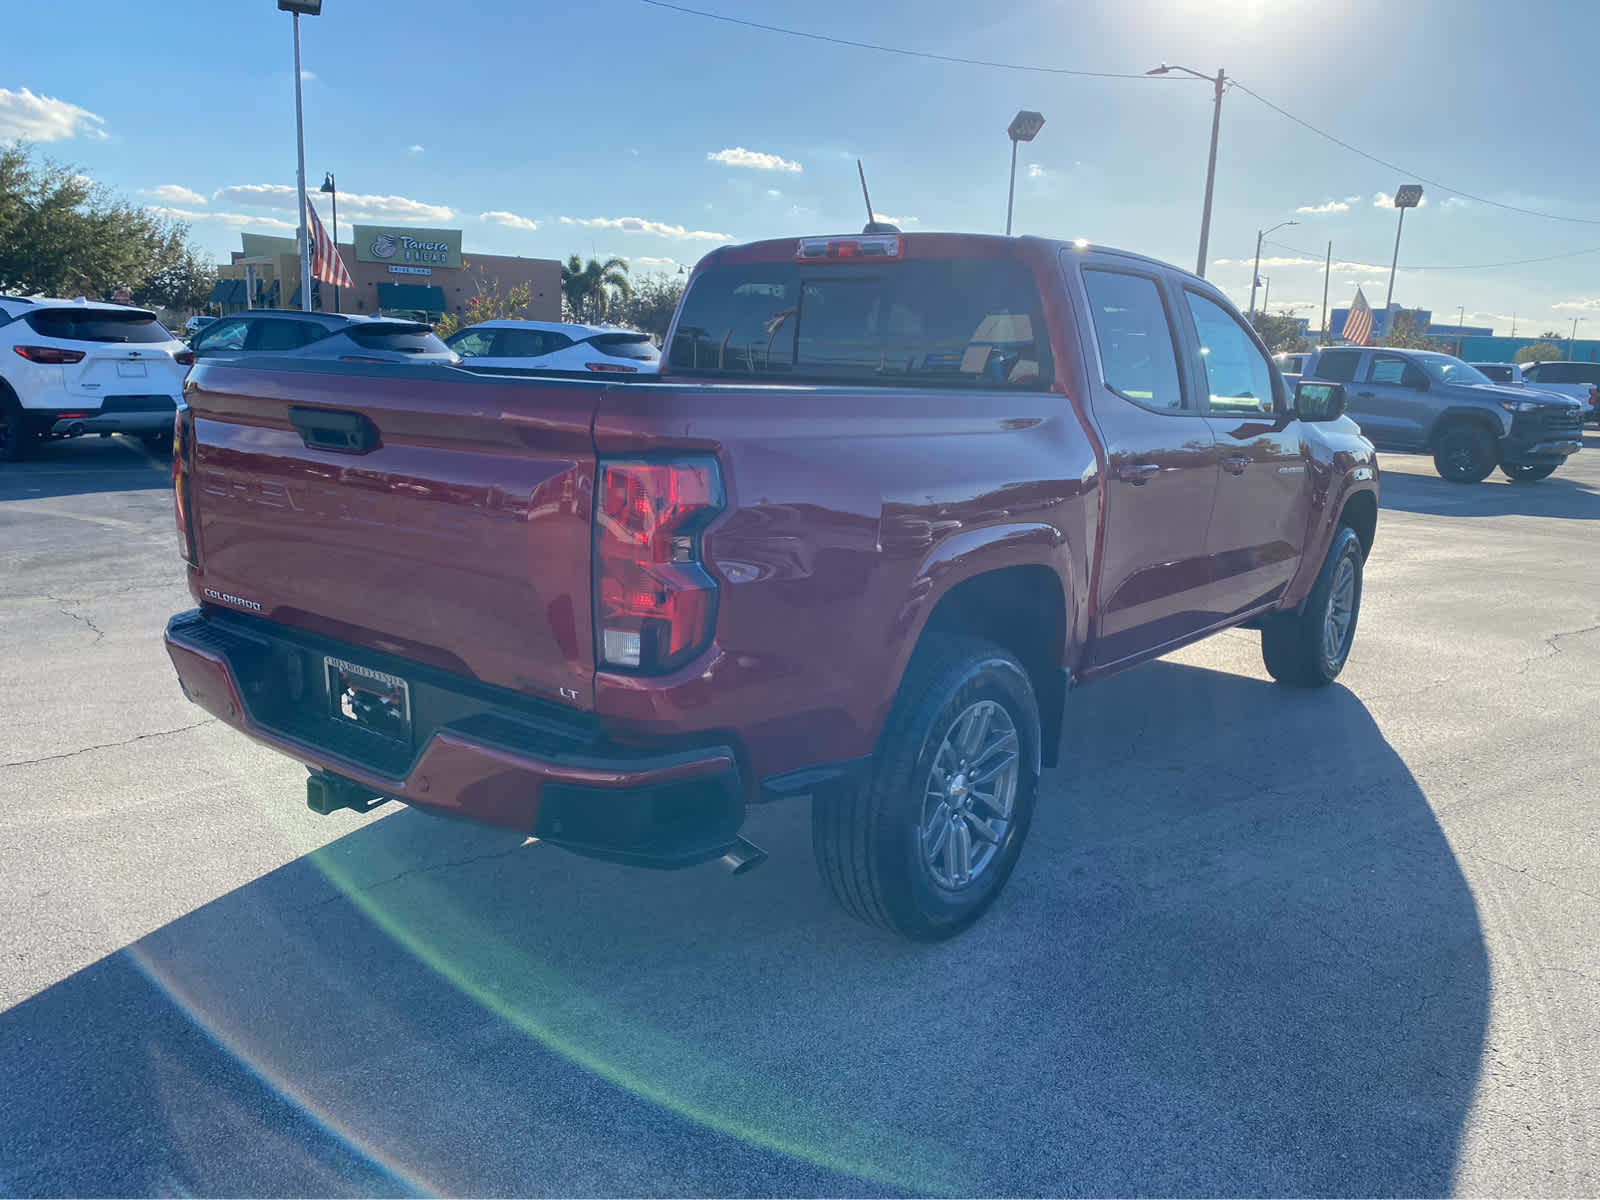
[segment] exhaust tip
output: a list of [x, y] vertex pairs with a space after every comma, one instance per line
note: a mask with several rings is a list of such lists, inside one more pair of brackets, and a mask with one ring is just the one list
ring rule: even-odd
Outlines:
[[767, 853], [743, 837], [738, 837], [720, 859], [721, 863], [735, 876], [747, 873], [764, 863], [768, 857]]
[[81, 422], [75, 422], [66, 428], [65, 435], [69, 437], [82, 436], [85, 432], [85, 425]]

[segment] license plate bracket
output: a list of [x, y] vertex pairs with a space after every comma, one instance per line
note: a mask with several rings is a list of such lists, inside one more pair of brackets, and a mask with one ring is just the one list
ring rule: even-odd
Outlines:
[[117, 373], [119, 377], [128, 378], [143, 378], [147, 376], [147, 369], [145, 363], [138, 363], [118, 362], [117, 367]]
[[409, 687], [404, 679], [331, 656], [324, 656], [323, 660], [329, 695], [331, 717], [343, 725], [356, 727], [391, 742], [409, 743], [412, 735], [412, 715], [409, 698]]

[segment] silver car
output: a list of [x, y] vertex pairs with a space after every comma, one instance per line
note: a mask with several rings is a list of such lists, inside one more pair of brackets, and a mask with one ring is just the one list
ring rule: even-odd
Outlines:
[[456, 364], [462, 360], [424, 323], [386, 318], [284, 310], [265, 309], [248, 311], [213, 321], [196, 336], [191, 346], [197, 360], [264, 354], [358, 362]]

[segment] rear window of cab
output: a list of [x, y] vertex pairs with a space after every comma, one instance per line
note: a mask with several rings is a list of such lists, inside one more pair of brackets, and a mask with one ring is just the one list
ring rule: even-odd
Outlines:
[[1052, 384], [1053, 370], [1038, 290], [1029, 267], [1013, 259], [954, 258], [875, 262], [796, 262], [715, 265], [702, 271], [685, 297], [667, 357], [672, 374], [732, 378], [897, 386], [1045, 390]]

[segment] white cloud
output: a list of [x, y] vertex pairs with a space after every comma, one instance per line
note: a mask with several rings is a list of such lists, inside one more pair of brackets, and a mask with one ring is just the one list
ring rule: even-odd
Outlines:
[[1026, 173], [1028, 178], [1038, 179], [1046, 177], [1048, 173], [1044, 167], [1038, 163], [1028, 163]]
[[311, 71], [302, 69], [300, 75], [301, 81], [314, 81], [318, 78], [315, 73]]
[[779, 198], [783, 195], [779, 189], [773, 188], [767, 190], [767, 195], [772, 198]]
[[[1393, 207], [1393, 196], [1386, 192], [1380, 191], [1374, 194], [1372, 203], [1374, 207], [1387, 208]], [[1426, 207], [1429, 199], [1424, 194], [1416, 207]]]
[[676, 268], [679, 264], [677, 260], [671, 258], [647, 256], [639, 256], [630, 259], [630, 266], [647, 270], [666, 270]]
[[146, 206], [146, 210], [161, 217], [189, 222], [200, 221], [211, 221], [238, 228], [249, 227], [293, 231], [297, 228], [295, 224], [271, 217], [212, 211], [200, 211], [164, 206]]
[[1325, 214], [1349, 211], [1349, 202], [1334, 200], [1329, 200], [1319, 205], [1305, 205], [1298, 207], [1295, 211], [1301, 214]]
[[1586, 298], [1586, 299], [1564, 300], [1553, 305], [1554, 309], [1570, 311], [1589, 312], [1600, 310], [1600, 298]]
[[918, 218], [910, 216], [904, 217], [891, 216], [873, 212], [872, 219], [876, 222], [892, 224], [901, 227], [919, 223]]
[[1345, 196], [1344, 201], [1347, 205], [1352, 205], [1360, 202], [1363, 197], [1359, 194]]
[[37, 142], [48, 142], [69, 139], [79, 134], [96, 139], [108, 138], [102, 117], [70, 102], [36, 94], [25, 88], [15, 92], [0, 87], [0, 141], [19, 139]]
[[732, 241], [731, 235], [701, 230], [689, 230], [685, 227], [636, 217], [610, 218], [573, 218], [562, 216], [559, 221], [564, 224], [574, 224], [591, 228], [611, 229], [626, 233], [640, 233], [670, 239], [694, 241]]
[[[455, 216], [455, 211], [447, 206], [430, 204], [404, 197], [340, 192], [341, 211], [353, 220], [447, 222]], [[218, 203], [296, 211], [298, 193], [294, 187], [278, 184], [257, 184], [253, 185], [237, 185], [220, 189], [212, 195]]]
[[740, 147], [735, 147], [715, 152], [708, 152], [707, 159], [729, 166], [800, 173], [803, 168], [798, 162], [787, 160], [779, 156], [750, 150]]
[[1449, 196], [1441, 202], [1441, 207], [1452, 209], [1463, 208], [1468, 206], [1468, 201], [1458, 196]]
[[149, 189], [141, 189], [141, 194], [169, 204], [202, 205], [207, 203], [206, 198], [199, 193], [180, 185], [168, 184]]
[[420, 144], [413, 144], [408, 147], [408, 152], [412, 154], [418, 154], [423, 153], [425, 148]]
[[495, 223], [513, 229], [531, 231], [538, 229], [538, 222], [511, 212], [503, 210], [493, 210], [481, 213], [478, 219]]

